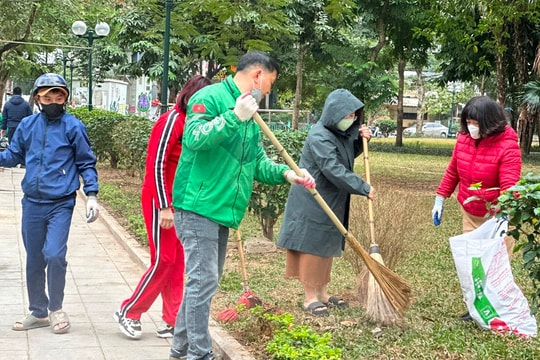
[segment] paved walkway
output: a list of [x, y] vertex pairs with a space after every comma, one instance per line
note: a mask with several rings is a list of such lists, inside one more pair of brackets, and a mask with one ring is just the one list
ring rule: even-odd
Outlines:
[[[25, 281], [25, 252], [21, 236], [21, 197], [20, 182], [26, 170], [15, 168], [0, 168], [0, 260], [0, 359], [35, 360], [53, 359], [122, 360], [167, 360], [171, 340], [157, 338], [154, 333], [161, 319], [159, 298], [147, 314], [142, 315], [143, 334], [140, 340], [131, 340], [121, 334], [112, 316], [122, 300], [129, 296], [149, 262], [148, 253], [129, 236], [106, 211], [102, 211], [99, 221], [87, 225], [85, 219], [85, 201], [78, 196], [68, 243], [68, 269], [64, 303], [63, 307], [70, 317], [72, 325], [70, 332], [62, 335], [53, 334], [50, 327], [18, 332], [11, 330], [11, 326], [29, 311]], [[217, 353], [221, 353], [224, 359], [252, 359], [244, 349], [217, 326], [213, 326], [211, 330]]]

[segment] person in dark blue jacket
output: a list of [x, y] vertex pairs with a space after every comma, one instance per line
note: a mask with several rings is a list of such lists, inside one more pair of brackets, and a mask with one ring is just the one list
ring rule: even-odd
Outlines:
[[16, 128], [24, 117], [32, 115], [32, 111], [31, 107], [27, 101], [22, 97], [22, 91], [20, 87], [15, 87], [13, 90], [13, 95], [7, 102], [4, 106], [2, 112], [2, 128], [0, 136], [2, 135], [7, 128], [7, 134], [8, 140], [10, 143]]
[[51, 326], [53, 333], [66, 333], [71, 326], [68, 316], [62, 309], [67, 265], [66, 259], [68, 235], [76, 199], [76, 192], [80, 186], [80, 176], [84, 183], [83, 190], [87, 197], [86, 209], [88, 223], [97, 220], [99, 212], [96, 196], [98, 192], [98, 177], [96, 169], [96, 157], [92, 151], [85, 127], [81, 121], [64, 110], [69, 94], [66, 80], [57, 74], [47, 73], [40, 76], [35, 82], [32, 94], [40, 110], [37, 114], [24, 118], [16, 129], [9, 147], [0, 154], [0, 166], [14, 167], [20, 164], [26, 164], [26, 170], [21, 185], [24, 195], [22, 202], [22, 236], [27, 255], [26, 266], [26, 277], [30, 314], [14, 324], [12, 329], [16, 331], [27, 330], [40, 327]]

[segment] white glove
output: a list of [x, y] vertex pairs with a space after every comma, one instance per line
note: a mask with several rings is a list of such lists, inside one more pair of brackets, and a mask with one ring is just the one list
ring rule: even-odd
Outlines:
[[302, 174], [303, 172], [303, 177], [299, 176], [292, 170], [287, 170], [284, 174], [285, 177], [288, 182], [292, 184], [298, 184], [302, 185], [306, 188], [315, 188], [316, 184], [314, 179], [309, 172], [305, 169], [301, 169]]
[[435, 226], [439, 226], [442, 220], [444, 197], [437, 195], [435, 199], [434, 208], [433, 206], [432, 213], [432, 219]]
[[241, 95], [237, 100], [233, 111], [235, 113], [239, 120], [243, 122], [251, 118], [255, 112], [259, 109], [257, 102], [253, 96], [248, 92]]
[[99, 214], [99, 208], [96, 197], [97, 196], [91, 195], [87, 197], [86, 208], [86, 217], [87, 223], [89, 223], [93, 222], [98, 218]]

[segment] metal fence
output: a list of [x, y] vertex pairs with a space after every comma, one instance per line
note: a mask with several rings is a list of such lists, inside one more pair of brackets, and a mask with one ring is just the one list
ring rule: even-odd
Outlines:
[[[259, 109], [259, 113], [261, 116], [269, 126], [272, 131], [279, 130], [292, 130], [292, 124], [293, 110], [271, 109]], [[307, 110], [299, 110], [299, 117], [298, 130], [309, 130], [315, 122], [314, 118], [311, 111]]]

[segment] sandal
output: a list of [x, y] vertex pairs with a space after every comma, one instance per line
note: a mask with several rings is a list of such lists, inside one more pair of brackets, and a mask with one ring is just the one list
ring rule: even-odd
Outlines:
[[315, 301], [310, 304], [306, 307], [303, 307], [303, 310], [307, 313], [316, 316], [328, 316], [329, 314], [327, 305], [319, 301]]
[[48, 318], [44, 318], [44, 319], [37, 318], [31, 314], [30, 314], [23, 318], [22, 320], [18, 321], [12, 326], [12, 330], [17, 331], [23, 331], [37, 328], [46, 327], [50, 325], [50, 322]]
[[349, 303], [346, 301], [336, 296], [330, 296], [326, 304], [328, 306], [333, 306], [341, 309], [345, 309], [349, 308]]
[[[58, 311], [51, 312], [49, 313], [50, 323], [53, 333], [57, 334], [61, 334], [65, 333], [69, 330], [71, 326], [68, 315], [63, 311], [62, 310], [58, 310]], [[63, 327], [59, 327], [60, 324], [68, 324], [64, 326]]]

